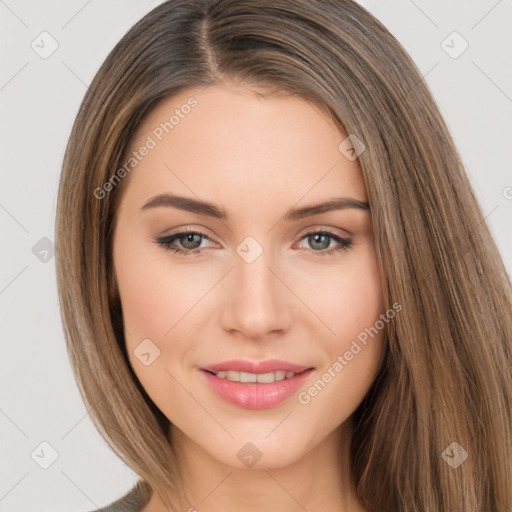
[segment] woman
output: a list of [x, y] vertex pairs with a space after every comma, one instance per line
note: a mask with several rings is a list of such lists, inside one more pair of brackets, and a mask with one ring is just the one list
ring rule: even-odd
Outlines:
[[59, 193], [56, 236], [59, 291], [69, 353], [82, 394], [101, 434], [141, 479], [129, 495], [105, 510], [224, 510], [448, 511], [504, 511], [512, 508], [512, 331], [510, 282], [447, 128], [419, 72], [402, 47], [378, 21], [353, 1], [259, 0], [173, 0], [156, 7], [124, 36], [102, 65], [82, 103], [66, 150]]

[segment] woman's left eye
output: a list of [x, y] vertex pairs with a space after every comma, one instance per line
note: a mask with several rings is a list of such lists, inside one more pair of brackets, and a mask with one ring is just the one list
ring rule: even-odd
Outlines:
[[[171, 235], [156, 237], [155, 243], [175, 253], [187, 255], [197, 254], [201, 252], [201, 243], [203, 239], [210, 240], [207, 235], [198, 231], [186, 230]], [[352, 245], [352, 241], [329, 231], [315, 230], [304, 235], [300, 240], [306, 240], [313, 247], [319, 248], [322, 250], [312, 250], [320, 255], [332, 255], [342, 250], [348, 250]], [[333, 239], [338, 245], [333, 248], [329, 248]], [[176, 246], [176, 242], [180, 243], [181, 247]]]
[[[314, 251], [321, 255], [332, 255], [342, 250], [348, 250], [352, 245], [352, 241], [334, 233], [327, 231], [315, 230], [302, 237], [301, 240], [305, 239], [313, 246], [320, 246], [320, 248], [324, 250], [320, 251]], [[333, 248], [326, 250], [330, 245], [330, 240], [334, 240], [338, 245]], [[325, 241], [327, 241], [327, 247], [322, 247], [325, 245]]]

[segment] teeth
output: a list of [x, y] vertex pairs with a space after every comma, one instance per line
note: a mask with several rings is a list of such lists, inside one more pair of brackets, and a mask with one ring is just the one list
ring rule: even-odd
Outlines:
[[293, 377], [296, 373], [282, 370], [263, 374], [257, 374], [245, 372], [231, 371], [220, 371], [215, 374], [219, 378], [225, 379], [236, 382], [249, 383], [272, 383], [276, 381], [279, 381]]
[[275, 381], [276, 380], [274, 371], [269, 373], [261, 374], [257, 374], [257, 381], [260, 383], [271, 383]]
[[233, 381], [240, 381], [240, 372], [232, 371], [227, 371], [227, 379]]
[[257, 375], [255, 374], [243, 372], [240, 372], [239, 374], [239, 378], [240, 382], [256, 382], [257, 380]]

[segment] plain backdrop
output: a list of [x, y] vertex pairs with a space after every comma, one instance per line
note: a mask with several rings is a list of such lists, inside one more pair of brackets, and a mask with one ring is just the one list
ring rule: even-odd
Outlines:
[[[60, 167], [69, 132], [86, 88], [109, 51], [127, 30], [160, 1], [122, 0], [46, 0], [0, 0], [0, 120], [1, 159], [0, 218], [0, 324], [1, 328], [0, 387], [0, 511], [89, 511], [121, 497], [138, 477], [118, 459], [96, 431], [81, 400], [68, 361], [58, 307], [53, 249], [55, 208]], [[512, 212], [512, 0], [389, 0], [360, 2], [387, 26], [413, 57], [438, 103], [456, 143], [508, 269], [512, 270], [512, 246], [510, 235]]]

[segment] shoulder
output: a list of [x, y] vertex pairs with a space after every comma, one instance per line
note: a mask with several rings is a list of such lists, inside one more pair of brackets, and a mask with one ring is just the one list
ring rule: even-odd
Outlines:
[[102, 508], [90, 512], [140, 512], [147, 503], [148, 499], [139, 485], [137, 483], [129, 492], [117, 500]]

